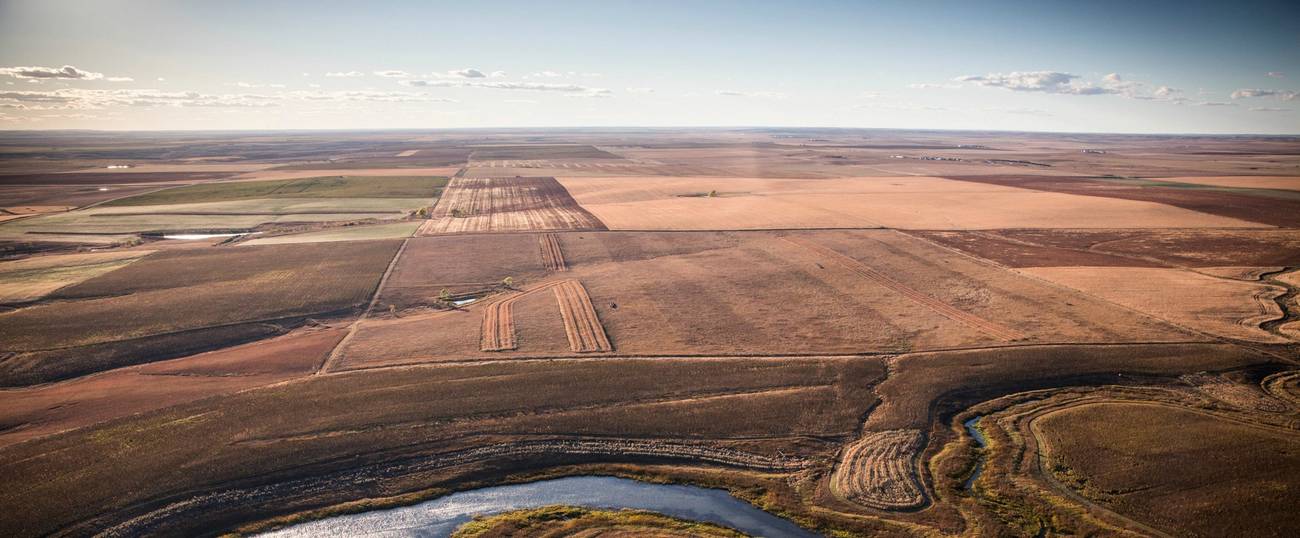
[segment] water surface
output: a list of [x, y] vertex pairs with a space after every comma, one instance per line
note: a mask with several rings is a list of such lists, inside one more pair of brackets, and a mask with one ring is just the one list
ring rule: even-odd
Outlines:
[[763, 511], [720, 490], [681, 485], [651, 484], [623, 478], [586, 476], [566, 478], [464, 491], [410, 506], [335, 517], [297, 525], [262, 535], [280, 538], [293, 538], [327, 536], [413, 537], [446, 538], [458, 527], [476, 516], [554, 505], [568, 505], [602, 509], [636, 509], [652, 511], [684, 519], [714, 523], [739, 530], [753, 536], [810, 538], [820, 536], [801, 528], [789, 521]]

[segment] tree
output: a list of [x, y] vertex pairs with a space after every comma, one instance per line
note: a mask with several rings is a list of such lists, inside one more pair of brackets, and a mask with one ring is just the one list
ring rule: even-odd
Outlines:
[[388, 307], [389, 315], [393, 317], [397, 317], [397, 313], [396, 306], [393, 304], [389, 304]]
[[513, 278], [510, 276], [506, 276], [502, 281], [503, 286], [508, 289], [513, 289]]
[[718, 196], [718, 192], [715, 190], [711, 190], [707, 195], [707, 197], [711, 198], [716, 197]]
[[449, 291], [445, 289], [441, 289], [438, 295], [438, 302], [448, 306], [452, 306], [452, 297]]

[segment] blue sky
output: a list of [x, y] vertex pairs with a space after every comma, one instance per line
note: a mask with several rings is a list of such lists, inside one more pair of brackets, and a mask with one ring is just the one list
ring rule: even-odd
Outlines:
[[1118, 2], [618, 2], [276, 2], [0, 0], [0, 129], [208, 129], [516, 127], [525, 126], [812, 126], [1121, 132], [1300, 133], [1300, 3]]

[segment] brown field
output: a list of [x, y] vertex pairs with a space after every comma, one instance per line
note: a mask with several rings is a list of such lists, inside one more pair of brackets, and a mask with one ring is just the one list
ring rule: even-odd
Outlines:
[[65, 186], [76, 185], [108, 185], [186, 183], [225, 178], [231, 176], [235, 172], [170, 172], [116, 173], [105, 171], [24, 174], [16, 175], [0, 175], [0, 185], [12, 185], [16, 186], [37, 185]]
[[0, 263], [0, 303], [20, 303], [34, 301], [66, 286], [72, 285], [122, 267], [137, 259], [153, 252], [149, 250], [126, 250], [94, 253], [41, 256]]
[[[675, 233], [568, 232], [558, 235], [570, 269], [563, 274], [582, 283], [616, 353], [634, 355], [710, 355], [761, 354], [778, 348], [789, 354], [892, 352], [1009, 343], [1175, 341], [1199, 338], [1167, 324], [1076, 292], [983, 263], [892, 231], [829, 231], [778, 234], [769, 232]], [[543, 270], [532, 235], [502, 235], [483, 245], [484, 259], [462, 249], [479, 238], [456, 237], [416, 239], [396, 269], [383, 302], [411, 304], [421, 289], [426, 298], [455, 283], [470, 283], [464, 289], [492, 289], [510, 270], [490, 263], [521, 264]], [[458, 312], [364, 322], [344, 350], [344, 368], [485, 357], [476, 329], [487, 305], [475, 303]], [[556, 325], [553, 304], [526, 296], [508, 318], [515, 329], [551, 333]], [[533, 357], [572, 352], [564, 342], [540, 335], [519, 340], [508, 356]], [[438, 269], [409, 257], [419, 255], [435, 265], [438, 254], [481, 259], [473, 274], [439, 276]], [[402, 289], [414, 281], [435, 286]]]
[[1218, 177], [1181, 177], [1161, 178], [1162, 181], [1167, 181], [1236, 188], [1290, 190], [1300, 190], [1300, 176], [1220, 176]]
[[1055, 472], [1086, 477], [1087, 491], [1106, 492], [1096, 500], [1112, 510], [1179, 536], [1289, 536], [1300, 530], [1300, 515], [1294, 509], [1294, 476], [1300, 472], [1300, 441], [1293, 431], [1252, 426], [1187, 409], [1129, 403], [1100, 403], [1069, 407], [1037, 418], [1033, 424], [1049, 467]]
[[[509, 440], [623, 439], [676, 440], [675, 444], [709, 446], [768, 459], [811, 455], [834, 448], [818, 438], [850, 435], [874, 400], [868, 388], [885, 372], [879, 360], [859, 359], [722, 359], [606, 360], [516, 364], [504, 363], [374, 371], [321, 376], [176, 406], [80, 431], [6, 447], [0, 465], [0, 505], [24, 506], [24, 510], [0, 521], [0, 531], [7, 535], [45, 533], [75, 525], [84, 531], [125, 519], [224, 485], [289, 483], [294, 477], [311, 477], [327, 469], [361, 469], [366, 474], [321, 490], [277, 490], [277, 503], [236, 503], [233, 513], [200, 512], [165, 522], [177, 533], [272, 510], [280, 514], [350, 498], [353, 485], [380, 479], [403, 491], [413, 485], [375, 465], [387, 462], [438, 462], [436, 455], [472, 447], [510, 446]], [[454, 478], [458, 472], [493, 462], [519, 467], [543, 466], [582, 458], [536, 455], [522, 459], [485, 454], [450, 468], [427, 466], [424, 476]], [[594, 459], [610, 461], [674, 461], [669, 452], [655, 458], [613, 454]], [[48, 472], [87, 458], [102, 462], [76, 474]], [[783, 423], [785, 431], [772, 436], [768, 424]], [[269, 409], [284, 420], [265, 421]], [[289, 462], [300, 471], [284, 472]], [[340, 456], [352, 460], [340, 467]]]
[[[12, 219], [0, 225], [0, 412], [0, 536], [246, 535], [299, 521], [413, 503], [458, 490], [576, 475], [605, 475], [717, 488], [825, 536], [1294, 536], [1300, 416], [1300, 194], [1294, 186], [1300, 138], [736, 128], [220, 133], [0, 132], [0, 219], [33, 208], [76, 211]], [[646, 515], [551, 509], [507, 514], [465, 527], [481, 535], [713, 535], [714, 530]], [[272, 181], [347, 175], [346, 184], [314, 199], [267, 197]], [[263, 234], [237, 239], [163, 240], [146, 231], [251, 229]], [[432, 208], [436, 183], [415, 194], [393, 186], [410, 175], [453, 178]]]
[[312, 373], [344, 334], [339, 328], [298, 332], [270, 340], [183, 358], [140, 366], [117, 369], [97, 375], [31, 388], [0, 390], [0, 446], [5, 446], [118, 418], [214, 396], [271, 384]]
[[1217, 278], [1185, 270], [1166, 268], [1098, 267], [1040, 267], [1020, 269], [1025, 273], [1057, 283], [1195, 330], [1230, 338], [1263, 342], [1283, 342], [1287, 340], [1262, 329], [1260, 325], [1267, 321], [1282, 318], [1283, 313], [1272, 299], [1283, 294], [1285, 290], [1276, 286]]
[[599, 220], [577, 204], [565, 189], [553, 178], [530, 177], [498, 178], [470, 178], [458, 177], [452, 179], [433, 210], [429, 220], [420, 230], [420, 235], [473, 232], [562, 230], [600, 230], [606, 228]]
[[[112, 368], [193, 353], [283, 331], [276, 323], [355, 309], [368, 299], [400, 242], [388, 241], [359, 244], [325, 243], [161, 252], [117, 270], [59, 290], [51, 297], [57, 300], [0, 313], [0, 349], [15, 354], [0, 364], [4, 386], [23, 385], [67, 378]], [[184, 337], [190, 344], [179, 346], [176, 337]]]
[[353, 176], [431, 176], [444, 177], [453, 175], [458, 171], [459, 167], [388, 168], [343, 168], [333, 169], [326, 167], [299, 170], [293, 169], [269, 169], [252, 171], [232, 177], [229, 181], [252, 181], [300, 179], [334, 175]]
[[[949, 176], [950, 179], [1046, 192], [1086, 196], [1114, 200], [1123, 200], [1156, 204], [1160, 207], [1174, 207], [1227, 219], [1237, 225], [1225, 225], [1221, 227], [1252, 227], [1245, 222], [1291, 228], [1300, 227], [1300, 197], [1271, 197], [1209, 189], [1190, 189], [1153, 186], [1136, 189], [1130, 184], [1087, 177], [1033, 176], [999, 175], [995, 176]], [[1199, 227], [1191, 224], [1160, 226], [1150, 223], [1135, 223], [1129, 226], [1113, 226], [1119, 227]], [[1086, 228], [1090, 226], [1060, 226]]]
[[[897, 177], [810, 179], [614, 177], [560, 177], [561, 182], [579, 203], [613, 230], [709, 230], [744, 229], [855, 228], [888, 227], [906, 229], [1079, 228], [1185, 228], [1208, 227], [1242, 228], [1265, 227], [1256, 223], [1147, 202], [1040, 192], [1018, 188], [976, 184], [933, 177]], [[718, 197], [701, 196], [716, 189]]]
[[1134, 267], [1144, 263], [1194, 267], [1254, 266], [1283, 266], [1300, 265], [1300, 230], [1138, 230], [1116, 231], [1062, 230], [1002, 230], [993, 233], [1017, 242], [1076, 250], [1080, 249], [1111, 256], [1121, 256], [1134, 260]]

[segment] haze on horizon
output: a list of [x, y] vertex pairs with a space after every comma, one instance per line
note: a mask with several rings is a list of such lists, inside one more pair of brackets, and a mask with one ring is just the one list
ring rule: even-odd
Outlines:
[[336, 129], [607, 126], [781, 126], [1161, 133], [1300, 134], [1300, 4], [1293, 2], [935, 2], [920, 6], [915, 2], [567, 2], [561, 6], [524, 2], [220, 2], [0, 0], [0, 129]]

